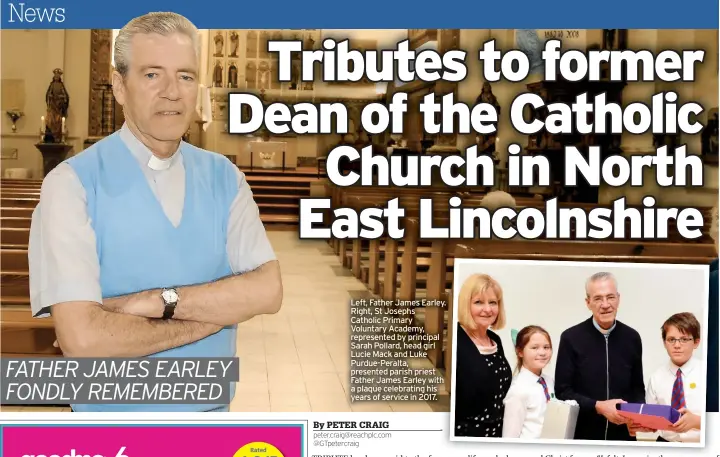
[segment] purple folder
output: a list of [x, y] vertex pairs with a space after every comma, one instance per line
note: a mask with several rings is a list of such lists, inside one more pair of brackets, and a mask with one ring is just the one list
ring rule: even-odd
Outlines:
[[631, 420], [635, 423], [647, 428], [657, 430], [670, 430], [672, 425], [678, 421], [681, 416], [679, 412], [671, 407], [666, 405], [631, 403], [626, 403], [616, 405], [620, 415]]

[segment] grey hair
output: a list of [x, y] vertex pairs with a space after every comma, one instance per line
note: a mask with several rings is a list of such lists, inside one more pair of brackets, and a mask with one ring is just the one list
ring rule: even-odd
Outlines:
[[129, 69], [130, 51], [133, 38], [139, 34], [158, 34], [166, 36], [176, 33], [182, 34], [190, 37], [196, 50], [196, 54], [199, 61], [201, 52], [201, 40], [198, 30], [194, 24], [183, 16], [176, 13], [168, 12], [152, 12], [142, 16], [136, 17], [124, 26], [119, 32], [114, 43], [114, 53], [115, 69], [125, 78]]
[[586, 294], [589, 298], [589, 288], [590, 284], [599, 281], [610, 280], [614, 283], [616, 290], [618, 285], [617, 281], [613, 274], [608, 272], [599, 272], [594, 274], [589, 278], [587, 279], [585, 287], [586, 289]]

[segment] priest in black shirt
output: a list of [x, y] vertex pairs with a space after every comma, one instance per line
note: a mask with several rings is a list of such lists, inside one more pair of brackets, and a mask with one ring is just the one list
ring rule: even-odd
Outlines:
[[616, 280], [611, 273], [595, 273], [586, 283], [586, 304], [592, 313], [592, 317], [564, 331], [560, 339], [556, 364], [555, 387], [557, 397], [562, 400], [576, 400], [580, 407], [574, 438], [586, 440], [611, 440], [630, 441], [636, 439], [631, 435], [626, 421], [617, 412], [616, 405], [623, 402], [632, 403], [645, 403], [645, 387], [643, 377], [641, 338], [637, 331], [616, 320], [620, 299]]

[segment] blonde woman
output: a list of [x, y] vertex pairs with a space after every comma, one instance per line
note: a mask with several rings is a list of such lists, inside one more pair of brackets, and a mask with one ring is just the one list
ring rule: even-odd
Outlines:
[[504, 409], [503, 401], [510, 387], [512, 375], [511, 368], [505, 357], [501, 340], [494, 331], [502, 329], [505, 324], [505, 313], [502, 288], [492, 277], [482, 274], [474, 274], [467, 279], [460, 290], [458, 302], [458, 319], [456, 353], [455, 396], [455, 436], [492, 437], [502, 437]]

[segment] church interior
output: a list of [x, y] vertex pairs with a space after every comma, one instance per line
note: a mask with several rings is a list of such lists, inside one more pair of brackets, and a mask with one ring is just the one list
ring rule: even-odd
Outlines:
[[[491, 189], [512, 192], [518, 207], [537, 206], [555, 196], [565, 205], [586, 208], [602, 206], [624, 195], [631, 205], [640, 205], [644, 195], [654, 195], [658, 206], [701, 207], [706, 221], [702, 239], [689, 241], [672, 232], [668, 241], [621, 241], [579, 245], [571, 240], [550, 244], [538, 242], [536, 254], [550, 258], [602, 256], [606, 260], [708, 264], [717, 254], [715, 238], [718, 196], [718, 30], [614, 30], [534, 31], [541, 39], [563, 36], [563, 49], [705, 50], [706, 54], [693, 82], [623, 82], [600, 87], [582, 82], [547, 84], [538, 73], [521, 82], [502, 81], [487, 83], [474, 57], [485, 42], [493, 38], [501, 51], [515, 48], [520, 31], [488, 29], [305, 30], [200, 30], [203, 42], [197, 115], [184, 140], [227, 157], [245, 173], [282, 269], [284, 292], [283, 310], [274, 315], [257, 317], [239, 326], [240, 382], [230, 411], [449, 411], [451, 353], [447, 349], [452, 337], [451, 312], [441, 308], [417, 310], [416, 321], [426, 332], [439, 335], [440, 344], [423, 359], [412, 360], [412, 367], [433, 369], [444, 378], [433, 401], [403, 402], [351, 402], [349, 394], [349, 300], [365, 298], [404, 299], [426, 298], [446, 300], [452, 289], [453, 258], [523, 256], [500, 241], [417, 240], [417, 201], [424, 193], [442, 201], [460, 193], [466, 206], [477, 206]], [[119, 129], [123, 123], [122, 108], [111, 94], [112, 44], [118, 30], [1, 30], [2, 143], [0, 193], [1, 291], [1, 355], [59, 357], [51, 319], [33, 319], [30, 313], [27, 248], [31, 214], [38, 202], [42, 178], [57, 164]], [[560, 100], [568, 94], [605, 91], [623, 104], [635, 101], [649, 103], [654, 94], [672, 89], [682, 101], [695, 100], [706, 109], [699, 119], [704, 127], [701, 134], [657, 136], [651, 133], [553, 138], [524, 135], [514, 130], [506, 113], [515, 96], [528, 91], [540, 94], [545, 100]], [[565, 188], [556, 181], [548, 185], [507, 189], [507, 145], [519, 143], [524, 153], [550, 156], [554, 173], [561, 173], [555, 163], [569, 141], [584, 146], [601, 144], [606, 152], [629, 155], [652, 152], [661, 145], [687, 144], [688, 153], [702, 157], [705, 187], [660, 187], [651, 175], [642, 186]], [[278, 81], [277, 56], [266, 51], [270, 39], [299, 39], [307, 50], [328, 37], [350, 40], [351, 49], [393, 49], [398, 41], [409, 39], [411, 49], [467, 50], [469, 75], [462, 81], [393, 83], [301, 81], [295, 66], [291, 83]], [[497, 176], [494, 186], [458, 189], [436, 185], [431, 189], [337, 188], [326, 179], [325, 157], [337, 145], [372, 146], [373, 154], [423, 155], [428, 154], [461, 154], [473, 144], [493, 158]], [[228, 134], [228, 94], [236, 91], [257, 93], [266, 102], [339, 102], [347, 105], [352, 120], [349, 134], [314, 135]], [[299, 199], [331, 196], [333, 207], [364, 208], [383, 205], [398, 195], [408, 211], [407, 233], [403, 241], [385, 237], [374, 240], [300, 240], [298, 233]], [[449, 94], [471, 106], [486, 95], [502, 110], [496, 135], [425, 134], [417, 106], [424, 96]], [[408, 109], [402, 135], [369, 135], [359, 124], [362, 107], [373, 102], [388, 103], [395, 92], [408, 92]], [[49, 132], [47, 95], [56, 90], [65, 95], [67, 104], [59, 131]], [[2, 411], [69, 411], [68, 405], [7, 405]], [[447, 219], [447, 212], [438, 211], [437, 219]]]

